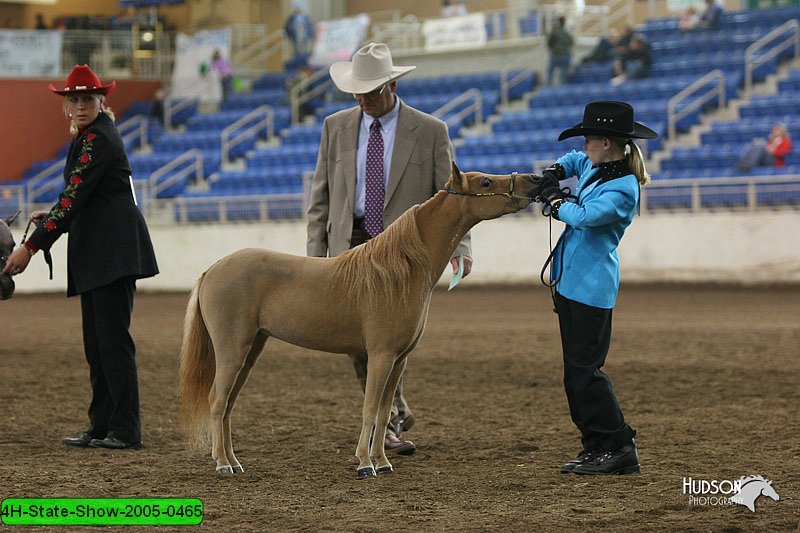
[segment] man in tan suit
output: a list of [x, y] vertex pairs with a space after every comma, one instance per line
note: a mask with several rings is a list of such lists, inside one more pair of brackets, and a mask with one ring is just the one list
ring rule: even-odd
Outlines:
[[[352, 60], [335, 63], [330, 68], [330, 74], [338, 89], [353, 95], [357, 106], [335, 113], [324, 120], [318, 157], [314, 175], [308, 211], [307, 252], [309, 256], [333, 256], [365, 242], [391, 223], [413, 205], [423, 203], [443, 187], [450, 174], [452, 151], [446, 124], [439, 119], [408, 106], [396, 95], [397, 79], [413, 70], [414, 66], [394, 66], [389, 48], [383, 43], [371, 43], [358, 50]], [[403, 383], [401, 379], [395, 398], [385, 444], [386, 452], [410, 455], [416, 450], [413, 442], [400, 439], [402, 431], [410, 429], [415, 420], [403, 396]], [[469, 274], [472, 264], [468, 234], [457, 248], [451, 261], [455, 270], [459, 269], [459, 257], [463, 258], [463, 276]], [[366, 379], [366, 359], [351, 355], [357, 375], [364, 390]], [[382, 189], [377, 197], [368, 184], [370, 168], [382, 174]], [[378, 221], [378, 230], [370, 221], [369, 204], [382, 204], [382, 220]], [[375, 136], [379, 147], [377, 157], [372, 147]]]

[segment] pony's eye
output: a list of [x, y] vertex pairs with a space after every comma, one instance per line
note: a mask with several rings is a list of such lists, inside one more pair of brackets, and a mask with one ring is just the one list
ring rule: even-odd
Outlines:
[[491, 186], [492, 182], [492, 180], [491, 179], [487, 177], [483, 177], [480, 183], [480, 184], [483, 188], [487, 188]]

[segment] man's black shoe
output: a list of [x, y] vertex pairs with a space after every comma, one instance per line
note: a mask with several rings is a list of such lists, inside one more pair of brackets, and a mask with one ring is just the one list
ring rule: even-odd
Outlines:
[[630, 444], [613, 451], [602, 453], [597, 455], [591, 460], [576, 466], [572, 472], [583, 475], [604, 475], [640, 473], [640, 467], [638, 455], [635, 444]]
[[114, 437], [107, 437], [103, 439], [92, 439], [88, 445], [95, 448], [120, 449], [142, 449], [142, 442], [130, 443]]
[[577, 466], [592, 460], [599, 452], [593, 451], [582, 450], [575, 458], [566, 463], [561, 467], [560, 472], [567, 474], [573, 472]]
[[65, 445], [73, 447], [85, 448], [89, 446], [90, 441], [92, 441], [94, 437], [93, 437], [88, 433], [84, 433], [79, 437], [68, 437], [63, 439], [62, 442]]

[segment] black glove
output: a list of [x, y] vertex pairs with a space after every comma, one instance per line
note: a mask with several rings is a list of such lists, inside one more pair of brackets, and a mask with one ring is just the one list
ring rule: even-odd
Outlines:
[[561, 190], [559, 182], [565, 178], [565, 172], [563, 167], [558, 163], [554, 163], [543, 171], [542, 175], [539, 180], [538, 187], [535, 193], [534, 200], [544, 203], [549, 203], [552, 199], [565, 196]]

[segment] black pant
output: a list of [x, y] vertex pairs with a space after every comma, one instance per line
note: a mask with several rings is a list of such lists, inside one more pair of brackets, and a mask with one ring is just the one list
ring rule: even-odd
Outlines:
[[135, 278], [122, 278], [112, 283], [81, 294], [84, 348], [87, 361], [89, 365], [92, 390], [92, 398], [88, 413], [90, 421], [89, 433], [96, 438], [115, 437], [131, 443], [141, 442], [141, 429], [138, 382], [134, 343], [129, 330], [135, 290]]
[[593, 307], [570, 300], [556, 293], [555, 303], [559, 318], [564, 364], [564, 384], [572, 419], [582, 434], [582, 443], [585, 450], [611, 451], [631, 443], [636, 433], [625, 421], [608, 376], [600, 370], [605, 362], [611, 338], [612, 310]]

